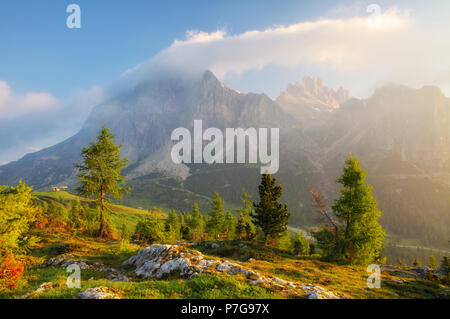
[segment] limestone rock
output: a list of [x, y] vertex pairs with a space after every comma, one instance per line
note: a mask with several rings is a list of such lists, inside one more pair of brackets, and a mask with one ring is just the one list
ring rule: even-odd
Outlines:
[[82, 299], [119, 299], [119, 296], [106, 287], [96, 287], [94, 288], [90, 288], [85, 290], [78, 293], [78, 297]]

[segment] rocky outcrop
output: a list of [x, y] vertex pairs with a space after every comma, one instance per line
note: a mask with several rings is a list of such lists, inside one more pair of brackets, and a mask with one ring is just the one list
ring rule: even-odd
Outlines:
[[176, 274], [183, 278], [191, 278], [196, 276], [201, 273], [219, 274], [224, 273], [231, 275], [236, 275], [241, 274], [245, 276], [251, 285], [256, 285], [260, 286], [283, 293], [311, 299], [336, 299], [342, 297], [317, 285], [305, 284], [300, 284], [288, 281], [275, 277], [265, 276], [255, 271], [229, 261], [209, 258], [205, 256], [200, 252], [188, 249], [184, 246], [154, 244], [139, 251], [137, 255], [131, 257], [122, 264], [125, 266], [132, 266], [136, 267], [135, 272], [136, 276], [160, 278], [171, 275]]
[[104, 272], [108, 273], [107, 279], [113, 281], [128, 281], [131, 279], [123, 274], [122, 270], [116, 268], [110, 267], [104, 264], [96, 262], [94, 263], [90, 263], [85, 260], [75, 260], [73, 255], [59, 255], [61, 256], [54, 257], [50, 259], [46, 262], [40, 265], [41, 268], [52, 267], [58, 266], [65, 268], [73, 264], [77, 265], [83, 270], [96, 270], [94, 271]]
[[106, 287], [97, 287], [93, 288], [90, 288], [80, 292], [77, 294], [79, 298], [84, 299], [119, 299], [119, 295], [112, 290]]

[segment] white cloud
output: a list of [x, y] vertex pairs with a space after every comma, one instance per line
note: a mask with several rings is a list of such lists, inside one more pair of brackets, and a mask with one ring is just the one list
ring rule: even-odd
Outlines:
[[[349, 90], [356, 91], [364, 85], [366, 90], [386, 82], [398, 82], [412, 86], [435, 84], [436, 75], [443, 69], [450, 68], [450, 43], [443, 40], [449, 37], [448, 28], [429, 28], [419, 23], [411, 10], [400, 10], [396, 8], [381, 11], [381, 15], [376, 18], [370, 17], [374, 12], [367, 12], [359, 5], [354, 8], [338, 9], [331, 17], [284, 26], [275, 26], [262, 30], [252, 30], [239, 34], [228, 34], [224, 29], [209, 33], [200, 31], [187, 31], [185, 40], [176, 40], [167, 48], [148, 61], [126, 72], [127, 81], [135, 83], [162, 66], [194, 72], [208, 69], [212, 71], [222, 80], [244, 76], [248, 72], [258, 72], [270, 67], [271, 73], [267, 72], [261, 78], [276, 74], [273, 69], [302, 71], [307, 70], [316, 74], [326, 74], [325, 82], [330, 78], [333, 83], [339, 75], [343, 84], [350, 85]], [[360, 16], [349, 15], [359, 11]], [[346, 17], [336, 18], [340, 13]], [[236, 87], [245, 91], [245, 87]], [[233, 86], [236, 82], [227, 84]]]
[[0, 81], [0, 151], [0, 162], [8, 162], [19, 158], [28, 153], [37, 151], [55, 144], [77, 133], [94, 106], [100, 103], [106, 98], [102, 87], [96, 86], [86, 89], [79, 89], [61, 102], [48, 93], [36, 93], [14, 94], [8, 84], [4, 81]]
[[22, 95], [12, 94], [11, 89], [7, 82], [0, 80], [0, 118], [7, 118], [16, 117], [25, 114], [45, 111], [54, 110], [60, 107], [60, 102], [50, 94], [45, 92], [29, 92]]
[[211, 33], [195, 31], [188, 31], [186, 40], [182, 41], [177, 40], [167, 49], [162, 51], [152, 59], [151, 63], [167, 65], [179, 68], [210, 69], [220, 77], [224, 77], [229, 72], [240, 74], [250, 69], [260, 69], [269, 64], [279, 65], [285, 67], [294, 67], [302, 63], [324, 65], [330, 68], [344, 71], [364, 68], [371, 64], [376, 63], [383, 55], [396, 53], [397, 48], [392, 46], [394, 42], [403, 39], [410, 29], [410, 21], [407, 13], [402, 13], [394, 8], [383, 13], [377, 20], [377, 27], [373, 27], [373, 20], [366, 17], [355, 17], [347, 19], [322, 19], [311, 22], [303, 22], [287, 26], [277, 26], [260, 31], [254, 30], [235, 35], [228, 35], [222, 30]]

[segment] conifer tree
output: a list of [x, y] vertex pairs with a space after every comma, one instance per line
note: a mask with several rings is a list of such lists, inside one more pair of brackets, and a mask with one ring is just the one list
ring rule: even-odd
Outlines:
[[236, 221], [233, 215], [229, 211], [225, 214], [224, 221], [224, 234], [228, 240], [234, 238], [235, 231], [236, 225]]
[[209, 217], [207, 223], [207, 231], [210, 236], [215, 239], [219, 236], [223, 234], [224, 230], [225, 211], [224, 205], [224, 201], [217, 192], [214, 194], [214, 198], [211, 202], [211, 211], [208, 215]]
[[168, 215], [168, 217], [165, 224], [165, 230], [170, 238], [170, 241], [174, 242], [180, 238], [181, 225], [178, 217], [175, 211], [171, 210]]
[[333, 227], [333, 232], [326, 228], [314, 234], [315, 237], [322, 250], [327, 258], [342, 260], [349, 263], [366, 264], [376, 261], [384, 244], [385, 233], [378, 221], [382, 214], [378, 208], [377, 203], [372, 194], [372, 186], [365, 184], [366, 172], [362, 169], [358, 160], [351, 155], [346, 162], [342, 176], [337, 179], [337, 182], [343, 185], [340, 196], [335, 202], [332, 208], [334, 215], [339, 220], [337, 222], [327, 214], [326, 215]]
[[194, 240], [198, 240], [202, 237], [204, 225], [204, 222], [203, 217], [200, 212], [199, 209], [197, 202], [194, 202], [192, 215], [191, 216], [189, 223], [189, 225], [191, 229], [193, 237]]
[[235, 231], [236, 237], [239, 239], [245, 238], [247, 234], [246, 225], [247, 225], [244, 214], [242, 213], [241, 213], [238, 220]]
[[107, 203], [109, 197], [120, 199], [124, 193], [127, 193], [129, 189], [124, 187], [125, 181], [120, 171], [127, 166], [128, 158], [121, 158], [120, 153], [122, 145], [118, 146], [113, 141], [115, 137], [105, 126], [103, 126], [96, 140], [90, 143], [90, 147], [83, 147], [81, 154], [82, 160], [81, 164], [74, 165], [79, 171], [78, 178], [81, 184], [77, 192], [83, 196], [92, 197], [97, 201], [100, 215], [100, 223], [98, 233], [98, 237], [108, 237], [110, 233], [107, 222]]
[[267, 245], [271, 240], [275, 240], [281, 236], [286, 231], [289, 220], [290, 214], [288, 210], [287, 205], [279, 202], [282, 195], [282, 185], [276, 185], [276, 177], [273, 177], [269, 174], [263, 174], [262, 177], [261, 183], [258, 188], [260, 200], [259, 203], [253, 203], [254, 211], [252, 214], [253, 222], [255, 225], [260, 227], [264, 235], [264, 244]]

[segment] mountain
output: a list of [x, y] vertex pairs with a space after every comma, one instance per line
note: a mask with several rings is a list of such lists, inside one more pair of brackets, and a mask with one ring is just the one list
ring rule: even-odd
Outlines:
[[346, 90], [340, 88], [336, 91], [324, 85], [323, 80], [319, 78], [305, 77], [302, 82], [297, 82], [293, 84], [289, 84], [286, 90], [282, 92], [276, 101], [283, 109], [294, 117], [297, 121], [301, 123], [303, 127], [308, 127], [313, 125], [322, 124], [329, 118], [331, 112], [338, 108], [343, 103], [350, 99], [350, 93]]
[[76, 185], [73, 164], [79, 160], [81, 149], [94, 139], [102, 125], [106, 124], [117, 136], [117, 142], [123, 144], [123, 152], [130, 160], [130, 165], [124, 172], [133, 192], [123, 200], [124, 204], [149, 208], [154, 205], [185, 211], [190, 210], [194, 201], [198, 202], [202, 211], [206, 213], [210, 205], [209, 200], [216, 190], [225, 198], [231, 210], [239, 204], [243, 188], [255, 198], [260, 178], [259, 166], [246, 164], [174, 164], [170, 157], [171, 133], [175, 128], [184, 127], [192, 131], [194, 120], [203, 120], [203, 128], [216, 127], [222, 130], [226, 128], [273, 127], [280, 128], [280, 168], [277, 174], [278, 181], [283, 184], [284, 199], [292, 211], [291, 224], [304, 227], [316, 225], [319, 216], [312, 207], [308, 186], [319, 189], [331, 204], [339, 193], [336, 177], [341, 174], [345, 159], [351, 153], [361, 160], [364, 169], [368, 170], [368, 181], [374, 185], [374, 193], [384, 214], [381, 221], [391, 235], [391, 240], [407, 239], [417, 245], [444, 247], [450, 237], [450, 101], [436, 86], [413, 89], [397, 85], [383, 86], [367, 99], [350, 98], [350, 93], [342, 89], [336, 91], [326, 87], [320, 79], [306, 78], [300, 83], [292, 84], [274, 101], [264, 94], [244, 94], [222, 84], [210, 71], [193, 76], [176, 75], [152, 77], [125, 93], [121, 93], [95, 108], [79, 132], [62, 143], [26, 156], [19, 160], [0, 167], [0, 184], [14, 184], [21, 178], [39, 190], [52, 185]]
[[189, 169], [184, 165], [176, 165], [171, 161], [170, 150], [172, 145], [171, 134], [175, 128], [184, 127], [192, 131], [194, 120], [203, 120], [203, 128], [214, 127], [224, 130], [228, 127], [279, 127], [283, 130], [293, 125], [295, 121], [265, 94], [244, 94], [223, 85], [211, 72], [207, 71], [200, 76], [194, 79], [181, 76], [152, 79], [139, 85], [130, 92], [116, 97], [94, 108], [83, 127], [77, 134], [63, 142], [49, 148], [27, 155], [18, 161], [0, 167], [0, 180], [4, 183], [13, 183], [22, 178], [39, 189], [58, 184], [73, 184], [75, 180], [73, 165], [80, 157], [81, 148], [95, 138], [103, 123], [117, 135], [117, 142], [123, 144], [122, 154], [130, 159], [130, 164], [126, 174], [129, 179], [135, 178], [154, 172], [163, 173], [170, 176], [185, 178], [189, 175]]

